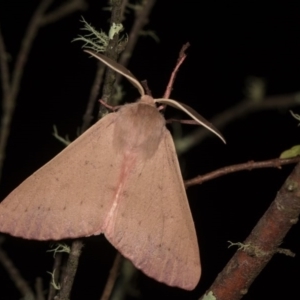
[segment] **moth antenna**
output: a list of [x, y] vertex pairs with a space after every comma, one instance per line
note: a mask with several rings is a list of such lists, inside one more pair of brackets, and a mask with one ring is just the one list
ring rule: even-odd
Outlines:
[[199, 124], [203, 126], [216, 135], [226, 144], [226, 143], [225, 139], [217, 128], [212, 124], [204, 118], [192, 108], [189, 106], [177, 101], [171, 99], [159, 98], [158, 99], [154, 99], [154, 101], [160, 103], [168, 105], [181, 110], [187, 114]]
[[[203, 126], [212, 132], [216, 135], [225, 143], [226, 143], [225, 139], [216, 127], [215, 127], [192, 108], [180, 102], [170, 99], [161, 98], [157, 99], [154, 99], [154, 101], [160, 103], [168, 105], [174, 107], [183, 111], [187, 114], [199, 124]], [[85, 50], [83, 51], [93, 56], [102, 62], [115, 71], [124, 76], [137, 88], [141, 96], [144, 96], [145, 94], [144, 88], [142, 86], [135, 76], [126, 68], [115, 61], [101, 54], [94, 52], [90, 50]]]
[[85, 50], [83, 51], [91, 55], [99, 60], [105, 64], [110, 68], [115, 71], [124, 76], [137, 88], [141, 96], [144, 96], [145, 94], [144, 88], [142, 86], [135, 76], [126, 68], [115, 61], [101, 54], [93, 52], [94, 51], [89, 50]]

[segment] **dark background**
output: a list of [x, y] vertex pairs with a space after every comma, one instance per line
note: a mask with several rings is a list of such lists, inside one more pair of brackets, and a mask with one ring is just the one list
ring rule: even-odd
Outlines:
[[[187, 58], [178, 75], [171, 98], [189, 104], [208, 119], [241, 101], [244, 97], [245, 81], [248, 76], [264, 77], [267, 83], [267, 96], [298, 92], [300, 79], [300, 33], [299, 5], [294, 1], [266, 6], [260, 1], [204, 1], [157, 1], [150, 17], [150, 22], [146, 28], [155, 31], [160, 39], [160, 44], [148, 37], [140, 37], [128, 67], [139, 79], [147, 79], [155, 98], [162, 96], [171, 71], [175, 64], [180, 47], [188, 40], [191, 44]], [[82, 52], [80, 43], [70, 43], [80, 32], [82, 25], [79, 21], [82, 16], [97, 29], [108, 30], [109, 12], [103, 11], [104, 1], [89, 1], [90, 6], [87, 11], [75, 13], [53, 24], [41, 29], [35, 41], [26, 66], [12, 126], [3, 173], [0, 194], [2, 199], [23, 180], [61, 151], [63, 147], [52, 135], [52, 125], [56, 125], [61, 135], [68, 134], [72, 140], [76, 137], [76, 130], [80, 126], [94, 76], [97, 62]], [[198, 236], [203, 270], [202, 280], [193, 292], [187, 292], [165, 286], [139, 274], [137, 284], [143, 300], [159, 296], [175, 299], [196, 299], [204, 293], [235, 252], [235, 248], [228, 248], [228, 241], [243, 242], [271, 202], [294, 166], [286, 166], [281, 169], [262, 169], [232, 174], [189, 189], [188, 194]], [[287, 110], [271, 110], [248, 115], [234, 121], [224, 128], [220, 128], [227, 141], [227, 146], [215, 137], [210, 137], [181, 157], [184, 168], [184, 177], [189, 178], [212, 171], [221, 167], [253, 160], [264, 160], [278, 157], [282, 151], [298, 143], [297, 121], [293, 119]], [[87, 238], [75, 284], [72, 299], [99, 299], [116, 251], [103, 237]], [[299, 297], [299, 272], [300, 262], [298, 256], [292, 258], [276, 254], [253, 284], [244, 299], [280, 298], [285, 299]], [[50, 247], [47, 243], [29, 241], [8, 237], [3, 246], [27, 281], [33, 285], [37, 276], [44, 276], [46, 288], [49, 276], [46, 272], [52, 270], [52, 255], [44, 252]], [[38, 1], [10, 1], [0, 1], [0, 23], [7, 50], [11, 55], [12, 67], [25, 29]], [[0, 265], [0, 299], [20, 299], [19, 294], [3, 269]], [[296, 225], [286, 237], [282, 246], [298, 254], [300, 249], [299, 240], [300, 227]], [[138, 95], [134, 88], [125, 81], [126, 101], [133, 101]], [[126, 30], [133, 22], [132, 14], [124, 23]], [[194, 129], [186, 124], [183, 129], [187, 133]]]

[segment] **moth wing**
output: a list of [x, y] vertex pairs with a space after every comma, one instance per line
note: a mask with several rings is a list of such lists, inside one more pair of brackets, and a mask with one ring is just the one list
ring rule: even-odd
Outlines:
[[114, 165], [114, 151], [112, 143], [114, 123], [116, 112], [104, 117], [78, 138], [44, 166], [38, 170], [12, 191], [0, 205], [0, 231], [16, 236], [29, 239], [46, 240], [56, 240], [86, 236], [101, 233], [103, 221], [110, 206], [114, 188], [110, 183], [116, 181], [118, 177], [117, 172], [119, 168]]
[[130, 170], [130, 174], [124, 185], [121, 197], [115, 212], [112, 216], [109, 225], [103, 230], [106, 237], [123, 255], [132, 261], [137, 268], [142, 270], [145, 274], [161, 282], [189, 290], [194, 289], [200, 278], [201, 269], [199, 251], [195, 229], [186, 194], [176, 153], [173, 141], [169, 131], [165, 129], [162, 139], [154, 156], [145, 161], [137, 159], [135, 166]]

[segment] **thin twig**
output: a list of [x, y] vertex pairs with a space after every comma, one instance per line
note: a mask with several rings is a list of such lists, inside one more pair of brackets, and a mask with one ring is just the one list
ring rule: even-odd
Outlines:
[[[275, 96], [266, 97], [266, 98], [259, 102], [252, 101], [247, 99], [242, 101], [236, 105], [219, 114], [214, 117], [211, 121], [218, 129], [224, 128], [228, 124], [246, 115], [259, 111], [281, 109], [285, 108], [286, 109], [295, 106], [299, 106], [300, 102], [299, 103], [300, 93], [293, 93], [295, 94], [290, 94]], [[206, 137], [210, 136], [210, 132], [203, 128], [199, 128], [190, 134], [175, 142], [178, 155], [180, 155], [188, 151], [193, 147], [202, 142]]]
[[[10, 85], [9, 87], [9, 81], [10, 75], [8, 63], [8, 54], [6, 51], [3, 36], [0, 27], [0, 62], [1, 70], [0, 68], [1, 74], [1, 78], [3, 95], [3, 99], [5, 99], [8, 97]], [[2, 104], [4, 107], [4, 100]]]
[[6, 271], [9, 275], [11, 279], [14, 283], [17, 288], [20, 292], [23, 297], [27, 299], [34, 299], [34, 294], [32, 290], [25, 280], [23, 278], [18, 269], [16, 268], [11, 260], [0, 246], [0, 263], [2, 264]]
[[[114, 71], [107, 69], [104, 82], [102, 95], [101, 99], [108, 104], [112, 104], [112, 98], [114, 90], [114, 85], [116, 76]], [[124, 13], [124, 7], [122, 3], [126, 0], [111, 0], [112, 12], [111, 14], [110, 25], [111, 28], [115, 24], [119, 24], [122, 22]], [[110, 39], [105, 53], [110, 59], [117, 60], [118, 54], [124, 50], [118, 46], [119, 38], [119, 33], [115, 33], [112, 39]], [[99, 112], [99, 118], [100, 118], [107, 113], [107, 108], [101, 104]], [[122, 45], [125, 47], [125, 44]]]
[[[121, 54], [119, 62], [122, 65], [126, 67], [127, 66], [137, 42], [140, 35], [140, 33], [144, 26], [148, 24], [149, 20], [148, 18], [156, 1], [157, 0], [146, 0], [142, 2], [142, 7], [137, 11], [136, 12], [135, 16], [135, 20], [130, 32], [127, 45], [123, 53]], [[119, 82], [121, 77], [117, 75], [117, 83]]]
[[294, 224], [296, 224], [300, 213], [300, 164], [298, 164], [282, 186], [275, 199], [247, 238], [244, 243], [237, 243], [240, 247], [209, 289], [206, 294], [214, 295], [215, 299], [230, 300], [237, 300], [241, 299], [255, 279], [278, 250], [279, 246], [282, 242], [287, 233]]
[[43, 26], [56, 22], [61, 19], [68, 15], [72, 14], [74, 12], [81, 10], [86, 10], [88, 7], [88, 3], [84, 0], [72, 0], [62, 4], [61, 6], [54, 10], [44, 15], [44, 16], [40, 21], [40, 26]]
[[116, 256], [112, 267], [110, 271], [109, 276], [106, 283], [104, 290], [100, 299], [101, 300], [107, 300], [110, 298], [114, 285], [119, 274], [120, 265], [122, 261], [122, 257], [120, 253], [118, 252]]
[[45, 298], [43, 288], [43, 281], [41, 277], [37, 277], [39, 278], [36, 278], [35, 286], [36, 296], [35, 300], [45, 300]]
[[58, 295], [55, 300], [68, 300], [70, 299], [70, 295], [74, 280], [77, 270], [79, 258], [81, 254], [82, 246], [83, 248], [83, 242], [78, 239], [73, 241], [67, 264], [66, 270], [64, 273], [62, 280], [62, 285]]
[[121, 4], [120, 8], [122, 12], [122, 16], [121, 21], [122, 22], [126, 19], [125, 16], [126, 7], [127, 7], [129, 0], [123, 0]]
[[27, 61], [28, 55], [32, 45], [32, 43], [37, 33], [39, 27], [39, 23], [41, 18], [45, 11], [49, 6], [52, 2], [52, 0], [43, 0], [38, 7], [35, 12], [29, 24], [26, 32], [23, 38], [12, 76], [11, 83], [7, 95], [3, 100], [3, 109], [1, 122], [0, 145], [0, 177], [1, 179], [3, 163], [5, 158], [5, 151], [10, 130], [11, 123], [16, 104], [16, 100], [20, 87], [20, 83], [24, 70], [25, 65]]
[[185, 52], [190, 45], [191, 44], [187, 43], [183, 45], [180, 51], [178, 59], [175, 67], [171, 75], [170, 79], [163, 97], [164, 98], [168, 99], [170, 97], [171, 91], [172, 91], [174, 82], [176, 78], [177, 73], [181, 65], [184, 61], [187, 55], [186, 56]]
[[202, 176], [198, 176], [192, 179], [188, 180], [185, 181], [185, 187], [187, 188], [191, 186], [201, 184], [204, 182], [223, 176], [228, 174], [246, 170], [250, 171], [251, 170], [261, 168], [271, 168], [269, 167], [277, 168], [281, 168], [282, 165], [285, 165], [294, 163], [298, 163], [300, 160], [300, 156], [295, 157], [287, 159], [283, 159], [277, 158], [265, 161], [257, 162], [251, 161], [246, 163], [238, 164], [221, 168], [215, 171], [214, 171]]
[[15, 104], [15, 100], [19, 91], [20, 87], [20, 82], [24, 71], [24, 67], [27, 61], [28, 56], [32, 45], [35, 38], [37, 34], [41, 20], [45, 12], [54, 0], [43, 0], [37, 8], [30, 21], [25, 34], [22, 40], [21, 45], [16, 61], [14, 71], [12, 75], [12, 81], [10, 89], [10, 95], [9, 100], [7, 104], [10, 108], [10, 109], [14, 109]]
[[[52, 271], [54, 274], [54, 281], [57, 282], [59, 281], [62, 262], [62, 253], [56, 253], [54, 261], [54, 265], [53, 266]], [[55, 296], [57, 291], [51, 283], [51, 281], [49, 285], [48, 300], [53, 300]]]
[[16, 59], [16, 62], [10, 80], [8, 71], [7, 56], [5, 49], [5, 44], [1, 32], [0, 33], [0, 52], [1, 74], [4, 96], [2, 102], [2, 108], [3, 106], [0, 133], [0, 176], [1, 178], [3, 164], [5, 157], [5, 151], [10, 131], [10, 127], [16, 104], [16, 99], [19, 93], [20, 85], [31, 47], [40, 27], [59, 19], [63, 17], [68, 13], [72, 12], [76, 9], [83, 9], [83, 0], [74, 0], [65, 5], [63, 5], [52, 13], [44, 14], [51, 4], [52, 4], [53, 0], [42, 0], [33, 15], [30, 21], [21, 43], [20, 49]]
[[102, 84], [104, 72], [106, 68], [106, 66], [102, 63], [98, 62], [97, 65], [97, 71], [92, 85], [88, 102], [85, 113], [83, 117], [83, 123], [81, 129], [81, 133], [88, 129], [93, 119], [93, 110], [95, 106], [95, 104], [98, 98], [100, 88]]

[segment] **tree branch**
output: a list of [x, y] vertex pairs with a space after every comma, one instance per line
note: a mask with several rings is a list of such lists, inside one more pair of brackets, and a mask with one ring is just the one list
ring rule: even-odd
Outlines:
[[[119, 62], [122, 65], [126, 67], [132, 55], [135, 46], [140, 35], [140, 33], [144, 26], [148, 24], [149, 20], [148, 18], [156, 1], [157, 0], [144, 0], [141, 7], [138, 11], [137, 10], [135, 16], [135, 20], [130, 32], [127, 45], [123, 53], [121, 54]], [[120, 76], [118, 76], [117, 82], [119, 82]]]
[[64, 273], [62, 280], [62, 285], [58, 295], [56, 298], [58, 300], [69, 300], [70, 298], [71, 291], [77, 270], [79, 258], [81, 254], [82, 246], [83, 248], [83, 243], [81, 240], [77, 239], [72, 242], [71, 250], [69, 256], [65, 272]]
[[282, 242], [285, 236], [292, 226], [297, 223], [300, 212], [300, 164], [298, 164], [280, 189], [275, 199], [243, 244], [239, 244], [240, 248], [234, 255], [209, 289], [207, 293], [213, 294], [217, 299], [228, 300], [237, 300], [242, 298], [247, 291], [254, 280], [268, 263], [275, 253], [279, 252], [278, 248]]
[[[10, 127], [15, 109], [17, 96], [19, 92], [21, 80], [24, 72], [25, 67], [31, 47], [40, 27], [56, 20], [75, 10], [75, 7], [79, 8], [83, 8], [82, 0], [73, 0], [67, 4], [63, 5], [52, 14], [46, 15], [44, 14], [54, 0], [42, 0], [33, 15], [30, 21], [21, 43], [20, 49], [16, 59], [16, 62], [12, 74], [11, 83], [9, 84], [9, 70], [7, 62], [7, 55], [5, 49], [5, 44], [1, 32], [0, 33], [0, 52], [1, 74], [3, 86], [3, 96], [2, 107], [3, 107], [0, 132], [0, 179], [2, 172], [3, 164], [5, 157], [5, 151], [10, 131]], [[49, 18], [44, 19], [45, 15]]]
[[182, 46], [182, 47], [179, 54], [176, 65], [172, 73], [171, 74], [170, 79], [165, 92], [163, 98], [169, 98], [172, 90], [173, 89], [173, 85], [176, 78], [177, 73], [181, 65], [184, 61], [186, 57], [187, 56], [185, 52], [190, 45], [191, 44], [187, 43]]
[[[0, 62], [1, 70], [0, 68], [1, 73], [1, 77], [3, 96], [3, 100], [7, 98], [9, 93], [9, 87], [10, 89], [9, 81], [10, 75], [8, 63], [8, 53], [6, 52], [5, 45], [2, 33], [0, 27]], [[4, 106], [5, 102], [3, 101], [2, 105]]]
[[[104, 82], [103, 89], [102, 97], [101, 98], [105, 103], [112, 104], [112, 98], [114, 90], [114, 85], [116, 77], [115, 72], [110, 69], [107, 69]], [[123, 19], [124, 9], [123, 0], [111, 0], [112, 11], [110, 23], [110, 28], [115, 24], [120, 24]], [[119, 37], [119, 33], [115, 33], [112, 39], [110, 39], [105, 53], [110, 59], [117, 60], [119, 53], [124, 50], [118, 47]], [[107, 108], [101, 104], [99, 112], [99, 116], [100, 118], [107, 113]]]
[[110, 299], [111, 294], [117, 278], [119, 274], [119, 271], [120, 265], [122, 261], [122, 257], [120, 253], [118, 252], [116, 256], [112, 267], [110, 271], [109, 276], [106, 283], [104, 290], [100, 299], [101, 300], [106, 300]]
[[100, 88], [102, 84], [103, 80], [104, 72], [106, 68], [106, 66], [102, 63], [98, 62], [97, 65], [97, 69], [93, 84], [92, 85], [88, 102], [85, 113], [83, 117], [83, 123], [81, 129], [81, 133], [88, 129], [93, 119], [93, 110], [96, 102], [98, 98]]
[[14, 283], [17, 288], [20, 292], [23, 297], [27, 299], [34, 299], [34, 294], [33, 292], [27, 283], [23, 278], [19, 271], [14, 265], [13, 263], [2, 248], [0, 247], [0, 263], [2, 264], [6, 271], [9, 275], [11, 279]]
[[246, 163], [238, 164], [221, 168], [215, 171], [214, 171], [202, 176], [200, 175], [192, 179], [188, 180], [185, 181], [185, 187], [187, 188], [194, 185], [202, 184], [203, 182], [211, 180], [228, 174], [240, 171], [248, 170], [249, 171], [254, 169], [263, 168], [267, 168], [271, 167], [276, 168], [281, 168], [282, 165], [297, 163], [300, 161], [300, 156], [295, 157], [287, 159], [283, 159], [277, 158], [265, 161], [257, 162], [251, 161]]
[[64, 3], [59, 7], [57, 9], [46, 14], [43, 17], [40, 21], [40, 25], [41, 27], [56, 22], [61, 19], [68, 15], [69, 15], [79, 10], [86, 10], [88, 7], [88, 3], [84, 0], [72, 0], [65, 3]]

